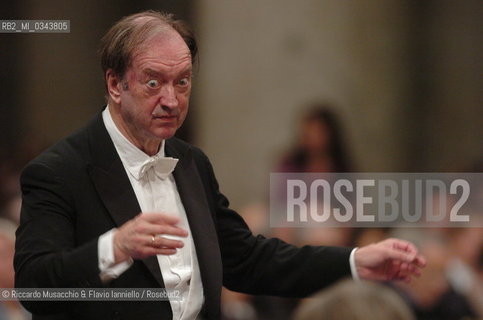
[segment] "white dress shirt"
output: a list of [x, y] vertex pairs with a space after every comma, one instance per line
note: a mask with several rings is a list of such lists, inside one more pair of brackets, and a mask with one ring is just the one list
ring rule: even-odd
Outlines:
[[[177, 189], [175, 181], [171, 172], [174, 168], [178, 160], [173, 158], [166, 158], [164, 150], [164, 140], [157, 155], [150, 157], [132, 144], [117, 128], [107, 107], [102, 114], [104, 123], [125, 168], [142, 212], [160, 212], [180, 217], [178, 226], [188, 231], [188, 237], [184, 238], [169, 236], [164, 237], [183, 241], [185, 247], [177, 249], [176, 253], [172, 255], [157, 255], [158, 262], [160, 267], [166, 289], [171, 290], [179, 290], [181, 300], [170, 300], [174, 320], [182, 320], [195, 319], [201, 310], [204, 300], [200, 271], [194, 244], [186, 214]], [[132, 265], [132, 260], [114, 265], [113, 237], [115, 228], [100, 236], [98, 243], [100, 276], [104, 282], [118, 277]]]

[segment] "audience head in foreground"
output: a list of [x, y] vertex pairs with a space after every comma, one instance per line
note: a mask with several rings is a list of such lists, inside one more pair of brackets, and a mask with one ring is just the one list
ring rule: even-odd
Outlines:
[[385, 320], [389, 319], [394, 320], [413, 320], [415, 319], [409, 308], [398, 294], [391, 289], [379, 284], [364, 281], [360, 282], [356, 282], [351, 280], [344, 280], [329, 288], [321, 291], [301, 304], [295, 315], [295, 320], [316, 320], [320, 319], [329, 320]]

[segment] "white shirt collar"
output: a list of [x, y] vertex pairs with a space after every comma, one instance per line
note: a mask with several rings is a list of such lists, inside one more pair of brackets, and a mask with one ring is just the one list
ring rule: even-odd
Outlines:
[[162, 141], [160, 148], [157, 154], [153, 156], [149, 156], [134, 145], [120, 132], [113, 120], [108, 105], [102, 113], [103, 120], [107, 130], [115, 146], [124, 165], [129, 173], [138, 181], [143, 175], [142, 169], [145, 163], [152, 161], [156, 161], [160, 158], [165, 158], [165, 140]]

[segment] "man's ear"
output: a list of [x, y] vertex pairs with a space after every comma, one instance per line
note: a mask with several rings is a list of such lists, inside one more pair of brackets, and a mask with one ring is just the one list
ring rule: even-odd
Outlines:
[[113, 71], [112, 69], [108, 69], [106, 72], [105, 77], [107, 88], [108, 94], [110, 98], [111, 99], [117, 104], [121, 103], [120, 102], [120, 98], [122, 87], [122, 81], [118, 77]]

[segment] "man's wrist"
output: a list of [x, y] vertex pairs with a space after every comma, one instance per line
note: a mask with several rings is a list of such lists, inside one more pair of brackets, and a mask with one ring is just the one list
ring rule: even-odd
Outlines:
[[130, 256], [127, 251], [122, 245], [119, 241], [119, 230], [116, 230], [114, 233], [113, 239], [114, 259], [115, 264], [130, 260]]

